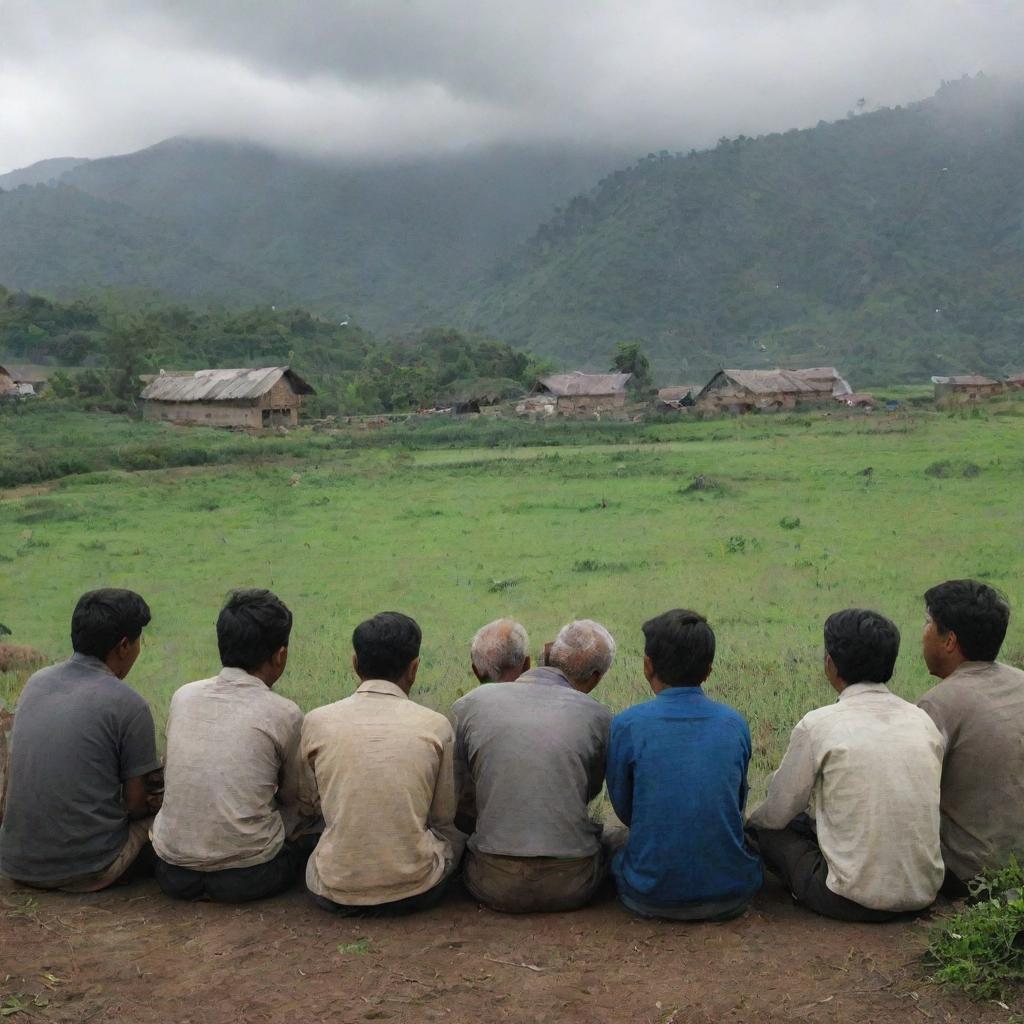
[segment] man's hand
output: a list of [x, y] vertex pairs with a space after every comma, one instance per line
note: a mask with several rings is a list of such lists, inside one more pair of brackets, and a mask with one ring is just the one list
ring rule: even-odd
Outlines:
[[145, 786], [148, 813], [154, 815], [161, 809], [164, 790], [164, 769], [159, 768], [143, 777]]

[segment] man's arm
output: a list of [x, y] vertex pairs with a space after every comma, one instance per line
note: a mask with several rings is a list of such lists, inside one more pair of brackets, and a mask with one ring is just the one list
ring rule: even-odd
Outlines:
[[753, 827], [776, 830], [785, 828], [796, 816], [807, 810], [816, 779], [817, 769], [811, 737], [802, 721], [794, 728], [788, 748], [777, 771], [770, 782], [767, 797], [750, 815], [749, 822]]
[[[144, 704], [123, 725], [120, 739], [119, 766], [125, 810], [129, 817], [136, 820], [153, 815], [162, 800], [162, 783], [161, 764], [156, 752], [154, 723], [148, 705]], [[150, 795], [147, 789], [147, 778], [153, 774], [156, 784], [153, 795], [153, 807], [150, 803]]]
[[457, 806], [454, 782], [454, 737], [450, 724], [446, 722], [448, 726], [442, 739], [441, 754], [427, 825], [449, 842], [456, 860], [461, 856], [465, 844], [466, 836], [453, 824]]
[[626, 826], [631, 825], [633, 794], [633, 753], [628, 728], [613, 720], [607, 757], [606, 782], [610, 800], [617, 816]]
[[122, 789], [124, 805], [129, 818], [136, 820], [145, 818], [154, 813], [150, 810], [146, 787], [146, 776], [142, 775], [124, 780]]

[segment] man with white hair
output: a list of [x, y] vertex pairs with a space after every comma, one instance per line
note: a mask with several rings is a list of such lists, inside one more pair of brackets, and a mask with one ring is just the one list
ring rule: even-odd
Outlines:
[[477, 809], [475, 829], [468, 842], [463, 878], [470, 893], [493, 910], [516, 913], [571, 910], [587, 904], [607, 873], [609, 856], [602, 844], [602, 827], [589, 816], [588, 805], [602, 789], [611, 713], [589, 695], [610, 667], [615, 653], [615, 641], [604, 627], [591, 620], [578, 620], [561, 628], [543, 666], [526, 671], [508, 685], [483, 685], [457, 701], [452, 710], [456, 725], [456, 780], [475, 789]]
[[529, 669], [531, 664], [528, 652], [529, 644], [528, 634], [521, 624], [509, 618], [501, 618], [481, 627], [474, 636], [471, 647], [471, 668], [479, 683], [512, 682]]

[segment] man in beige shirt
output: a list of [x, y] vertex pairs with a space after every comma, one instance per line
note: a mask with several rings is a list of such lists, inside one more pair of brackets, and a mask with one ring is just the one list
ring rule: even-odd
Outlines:
[[301, 754], [305, 768], [304, 805], [321, 809], [326, 827], [306, 869], [306, 885], [320, 907], [348, 915], [370, 916], [408, 913], [438, 904], [461, 858], [465, 838], [454, 826], [453, 730], [446, 717], [414, 703], [408, 697], [418, 672], [421, 630], [414, 620], [397, 612], [383, 612], [358, 625], [353, 634], [353, 666], [361, 684], [352, 696], [308, 713], [302, 729]]
[[183, 899], [238, 902], [271, 896], [295, 882], [313, 843], [298, 836], [302, 825], [298, 811], [300, 770], [299, 747], [302, 713], [296, 704], [271, 690], [286, 669], [292, 614], [274, 594], [263, 589], [233, 592], [217, 619], [217, 637], [223, 668], [216, 677], [187, 684], [173, 695], [168, 719], [164, 801], [152, 829], [158, 883], [166, 894]]
[[896, 625], [874, 612], [853, 608], [833, 614], [825, 623], [825, 675], [840, 697], [836, 703], [808, 713], [795, 727], [785, 756], [769, 787], [767, 798], [750, 815], [749, 824], [766, 865], [787, 885], [796, 900], [822, 915], [846, 921], [882, 921], [929, 906], [937, 895], [944, 873], [939, 844], [939, 794], [943, 740], [929, 718], [920, 709], [891, 693], [885, 684], [891, 677], [900, 645]]
[[1011, 854], [1024, 855], [1024, 671], [995, 661], [1008, 628], [1010, 611], [1007, 601], [990, 586], [971, 580], [953, 580], [937, 585], [925, 593], [927, 616], [922, 639], [923, 657], [930, 673], [942, 681], [918, 701], [935, 723], [946, 742], [941, 791], [941, 832], [943, 856], [947, 870], [942, 892], [949, 896], [967, 895], [966, 882], [984, 869], [1004, 866]]

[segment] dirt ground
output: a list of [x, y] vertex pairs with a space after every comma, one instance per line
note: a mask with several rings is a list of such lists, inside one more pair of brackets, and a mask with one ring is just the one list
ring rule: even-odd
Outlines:
[[884, 1024], [930, 1020], [946, 1024], [979, 1024], [1013, 1019], [1009, 1008], [972, 1002], [928, 983], [921, 958], [931, 920], [874, 926], [828, 922], [793, 906], [786, 893], [771, 880], [742, 919], [715, 925], [643, 921], [632, 916], [609, 895], [578, 913], [516, 917], [491, 913], [460, 892], [433, 911], [400, 920], [339, 919], [318, 910], [299, 889], [266, 902], [241, 906], [176, 903], [164, 898], [152, 880], [98, 894], [79, 896], [33, 892], [0, 880], [0, 1018], [21, 1021], [235, 1024], [389, 1021], [480, 1021], [693, 1024], [708, 1022], [830, 1022]]

